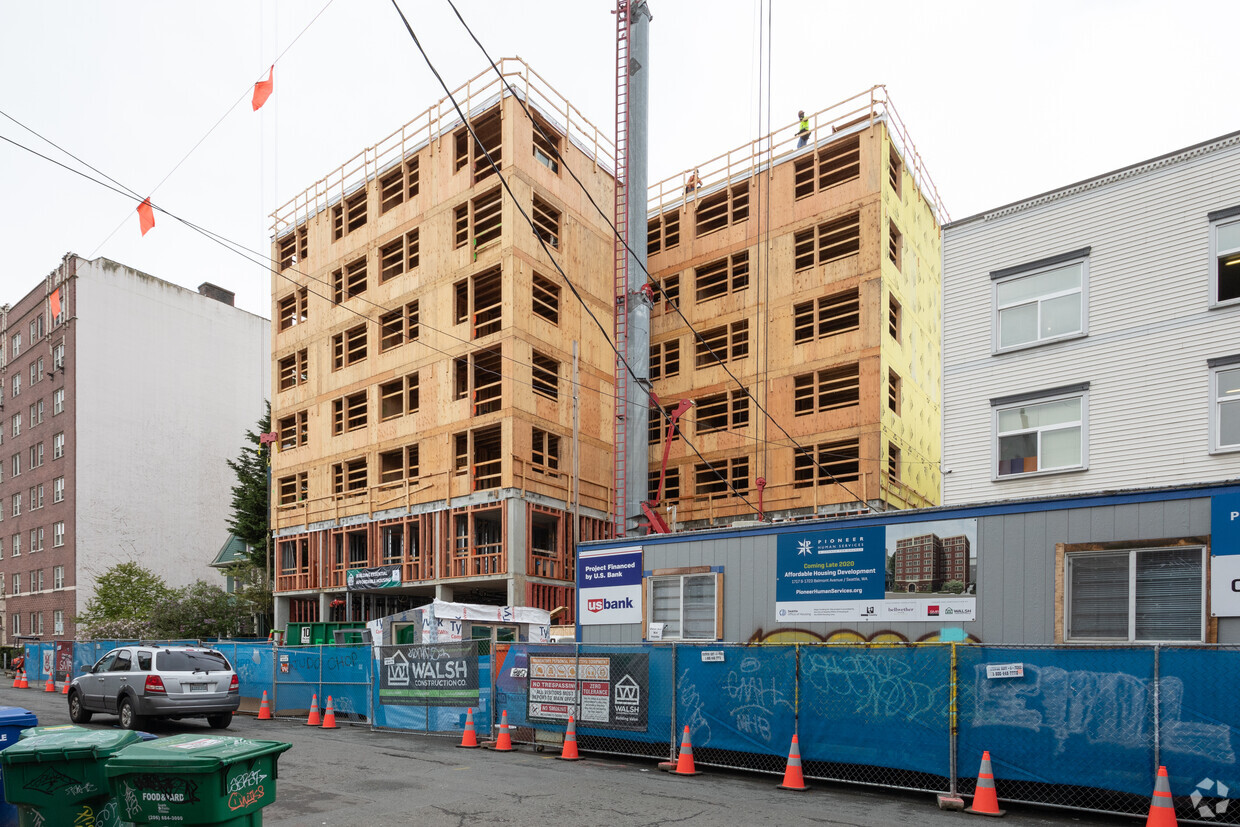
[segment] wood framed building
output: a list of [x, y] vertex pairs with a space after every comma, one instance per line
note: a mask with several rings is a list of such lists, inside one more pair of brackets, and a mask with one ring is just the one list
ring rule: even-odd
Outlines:
[[[474, 141], [449, 102], [443, 100], [293, 199], [277, 213], [273, 246], [273, 427], [278, 435], [272, 465], [277, 627], [292, 621], [360, 619], [381, 616], [437, 599], [564, 610], [555, 622], [573, 619], [574, 541], [604, 536], [610, 500], [613, 354], [604, 336], [612, 317], [611, 236], [585, 194], [604, 204], [612, 199], [613, 144], [520, 60], [505, 59], [499, 68], [516, 96], [488, 70], [454, 93], [481, 143]], [[363, 589], [356, 570], [379, 569], [383, 588]], [[585, 192], [563, 171], [551, 143], [585, 185]], [[521, 103], [526, 102], [549, 139], [536, 132]], [[559, 275], [547, 252], [552, 251], [572, 284]], [[511, 196], [487, 159], [488, 153], [500, 167]], [[572, 527], [576, 490], [580, 523]]]
[[[803, 149], [793, 127], [756, 140], [652, 186], [649, 207], [649, 269], [656, 284], [651, 336], [651, 380], [666, 409], [687, 398], [695, 405], [680, 421], [667, 469], [664, 503], [669, 523], [693, 529], [759, 516], [787, 518], [935, 505], [939, 493], [940, 327], [940, 222], [944, 212], [936, 191], [882, 86], [812, 114], [810, 136]], [[651, 496], [657, 487], [668, 417], [651, 414]]]

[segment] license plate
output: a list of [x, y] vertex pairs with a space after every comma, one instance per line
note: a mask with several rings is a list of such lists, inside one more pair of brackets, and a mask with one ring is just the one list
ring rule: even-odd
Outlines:
[[188, 685], [191, 692], [204, 692], [208, 691], [208, 685], [203, 683], [196, 683]]

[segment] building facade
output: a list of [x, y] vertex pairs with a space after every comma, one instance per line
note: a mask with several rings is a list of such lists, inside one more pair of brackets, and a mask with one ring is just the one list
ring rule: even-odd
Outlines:
[[[273, 253], [272, 368], [277, 378], [272, 420], [279, 437], [272, 463], [277, 629], [292, 621], [355, 620], [383, 616], [438, 600], [560, 609], [553, 623], [569, 622], [573, 614], [574, 541], [605, 535], [611, 495], [612, 351], [608, 344], [613, 312], [611, 231], [586, 198], [612, 203], [612, 147], [590, 123], [519, 61], [504, 60], [501, 69], [517, 96], [484, 74], [455, 93], [477, 136], [475, 141], [450, 107], [437, 105], [297, 197], [277, 214]], [[583, 191], [562, 168], [557, 153], [582, 180]], [[487, 154], [498, 164], [508, 187], [496, 175]]]
[[[781, 518], [934, 505], [939, 487], [940, 201], [882, 86], [811, 115], [811, 134], [804, 147], [791, 131], [768, 136], [651, 187], [648, 252], [654, 288], [650, 376], [655, 392], [668, 411], [684, 399], [694, 405], [679, 421], [666, 472], [662, 506], [670, 522], [689, 529], [762, 516]], [[651, 412], [651, 500], [657, 492], [668, 420]]]
[[946, 504], [1233, 480], [1240, 475], [1240, 133], [1236, 133], [951, 223], [944, 228], [943, 500]]
[[0, 308], [0, 370], [3, 473], [0, 574], [6, 595], [5, 632], [10, 642], [18, 635], [65, 639], [77, 635], [73, 618], [83, 611], [99, 575], [116, 563], [135, 560], [176, 586], [211, 577], [212, 543], [203, 541], [227, 528], [234, 478], [225, 461], [234, 458], [263, 412], [270, 385], [265, 354], [269, 322], [232, 306], [232, 293], [205, 283], [198, 294], [103, 258], [88, 261], [69, 253], [58, 268], [14, 305]]

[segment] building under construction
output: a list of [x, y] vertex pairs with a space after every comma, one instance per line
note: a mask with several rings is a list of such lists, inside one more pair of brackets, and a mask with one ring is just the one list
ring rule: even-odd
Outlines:
[[795, 124], [650, 187], [648, 249], [654, 302], [649, 373], [665, 414], [650, 416], [650, 497], [657, 499], [670, 414], [685, 399], [693, 403], [675, 425], [658, 511], [669, 527], [696, 528], [748, 518], [790, 518], [935, 505], [940, 489], [940, 226], [943, 205], [882, 86], [812, 114], [805, 146]]
[[[937, 195], [880, 87], [811, 116], [811, 134], [803, 149], [790, 128], [700, 165], [700, 186], [685, 172], [650, 186], [647, 248], [651, 278], [644, 292], [625, 289], [615, 267], [624, 258], [605, 213], [629, 197], [617, 198], [615, 145], [518, 59], [499, 66], [512, 91], [489, 73], [454, 92], [476, 140], [446, 98], [287, 203], [274, 217], [272, 459], [277, 628], [289, 621], [354, 620], [385, 615], [436, 599], [545, 608], [556, 623], [572, 622], [575, 541], [608, 537], [640, 516], [617, 493], [627, 476], [617, 399], [645, 407], [647, 378], [666, 409], [693, 402], [679, 420], [662, 473], [668, 419], [652, 408], [645, 522], [657, 529], [935, 504], [939, 488], [939, 214]], [[627, 351], [636, 381], [618, 363], [607, 336], [637, 331], [641, 357]], [[617, 306], [651, 311], [649, 364], [642, 332], [617, 323]]]
[[[586, 198], [611, 203], [614, 144], [523, 63], [506, 59], [499, 68], [515, 95], [489, 70], [454, 92], [476, 140], [446, 98], [297, 196], [277, 212], [273, 253], [273, 427], [278, 436], [271, 468], [278, 627], [292, 621], [359, 619], [380, 616], [438, 599], [563, 610], [552, 622], [572, 622], [573, 539], [605, 537], [611, 499], [613, 392], [611, 231]], [[552, 252], [570, 281], [561, 277], [547, 252]], [[564, 163], [576, 173], [584, 190], [565, 173]], [[521, 108], [528, 105], [544, 136]]]

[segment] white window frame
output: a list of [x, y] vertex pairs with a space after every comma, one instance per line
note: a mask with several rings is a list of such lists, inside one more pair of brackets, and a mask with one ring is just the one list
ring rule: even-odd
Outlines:
[[[991, 437], [992, 455], [990, 467], [992, 481], [997, 482], [1089, 470], [1089, 389], [1061, 393], [1049, 392], [1045, 395], [1030, 396], [992, 406], [991, 419]], [[1062, 430], [1069, 426], [1061, 424], [1046, 427], [1007, 432], [1001, 435], [999, 431], [999, 416], [1001, 412], [1024, 407], [1028, 407], [1078, 397], [1081, 401], [1081, 416], [1079, 426], [1081, 430], [1081, 461], [1078, 465], [1041, 469], [1036, 471], [999, 475], [998, 470], [1000, 451], [1000, 437], [1031, 432], [1038, 433], [1038, 458], [1041, 465], [1041, 432], [1049, 430]]]
[[[1063, 607], [1064, 637], [1066, 642], [1096, 642], [1123, 643], [1125, 639], [1113, 638], [1086, 638], [1071, 635], [1072, 582], [1072, 561], [1076, 558], [1110, 555], [1127, 555], [1129, 564], [1128, 579], [1128, 632], [1126, 642], [1134, 643], [1171, 642], [1205, 642], [1207, 630], [1206, 600], [1208, 585], [1207, 549], [1203, 546], [1187, 546], [1183, 547], [1149, 547], [1102, 551], [1084, 551], [1066, 552], [1064, 556], [1064, 582]], [[1136, 597], [1136, 562], [1138, 553], [1174, 550], [1183, 550], [1187, 548], [1199, 550], [1201, 563], [1200, 628], [1199, 637], [1184, 641], [1165, 638], [1137, 640], [1136, 635], [1137, 602]]]
[[53, 547], [61, 547], [64, 545], [65, 537], [65, 521], [58, 521], [53, 523]]
[[[1029, 268], [1003, 275], [992, 275], [992, 355], [1007, 353], [1088, 336], [1089, 316], [1089, 254], [1086, 250], [1080, 254], [1066, 258], [1057, 257], [1044, 264], [1035, 263]], [[1045, 338], [1039, 337], [1026, 342], [1001, 347], [1000, 310], [1036, 302], [1039, 309], [1039, 321], [1035, 329], [1040, 330], [1041, 302], [1069, 295], [1080, 293], [1081, 309], [1080, 330]], [[1075, 265], [1082, 267], [1079, 289], [1058, 291], [1016, 304], [999, 307], [999, 285], [1038, 276], [1056, 270], [1068, 268]]]
[[[722, 572], [714, 571], [686, 571], [683, 572], [653, 575], [646, 578], [645, 587], [645, 607], [647, 630], [650, 623], [665, 622], [654, 616], [655, 609], [654, 590], [657, 581], [679, 580], [678, 623], [681, 634], [669, 634], [665, 626], [661, 640], [694, 641], [713, 641], [722, 639], [722, 607], [721, 603], [722, 585]], [[714, 592], [713, 611], [713, 637], [689, 638], [683, 636], [684, 624], [684, 591], [686, 578], [709, 577], [713, 579]]]
[[12, 634], [16, 636], [21, 634], [20, 629], [20, 613], [12, 613]]
[[65, 485], [65, 478], [63, 477], [58, 477], [53, 480], [53, 502], [58, 503], [64, 501]]
[[1227, 401], [1235, 405], [1240, 405], [1240, 395], [1233, 396], [1230, 400], [1225, 400], [1220, 396], [1219, 387], [1219, 374], [1234, 372], [1240, 375], [1240, 357], [1232, 357], [1227, 359], [1222, 363], [1217, 363], [1210, 366], [1209, 389], [1210, 394], [1209, 425], [1210, 440], [1209, 449], [1210, 454], [1234, 453], [1240, 450], [1240, 443], [1230, 444], [1222, 444], [1221, 439], [1222, 418], [1220, 412], [1223, 401]]
[[65, 392], [65, 388], [58, 388], [53, 393], [53, 416], [63, 413], [64, 408]]
[[64, 589], [64, 565], [60, 565], [53, 567], [53, 589]]
[[1209, 268], [1210, 286], [1209, 307], [1225, 307], [1240, 304], [1240, 297], [1221, 301], [1217, 299], [1219, 290], [1218, 267], [1218, 260], [1220, 256], [1240, 252], [1240, 247], [1233, 247], [1221, 250], [1218, 246], [1218, 228], [1226, 226], [1240, 224], [1240, 215], [1225, 215], [1210, 222], [1209, 237], [1210, 249]]
[[58, 459], [63, 457], [65, 444], [65, 434], [62, 432], [53, 435], [53, 459]]
[[64, 611], [58, 609], [53, 611], [53, 635], [58, 637], [64, 634]]
[[12, 595], [21, 595], [21, 572], [15, 572], [12, 576]]

